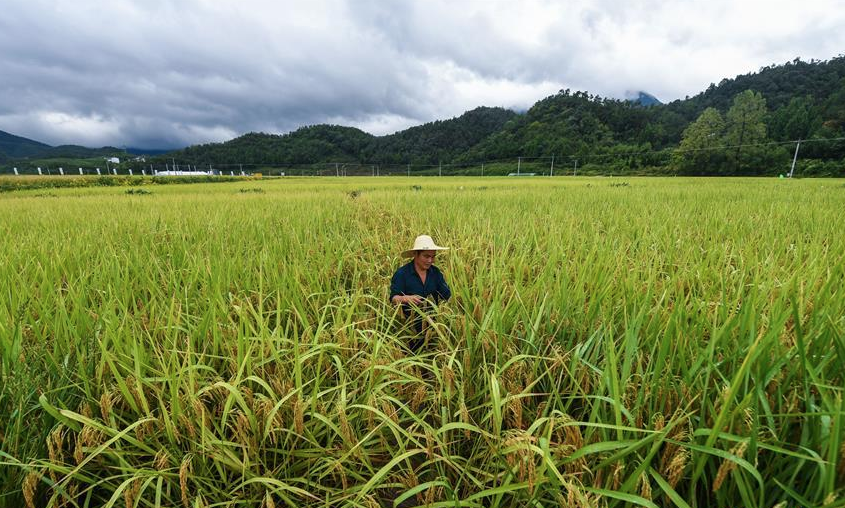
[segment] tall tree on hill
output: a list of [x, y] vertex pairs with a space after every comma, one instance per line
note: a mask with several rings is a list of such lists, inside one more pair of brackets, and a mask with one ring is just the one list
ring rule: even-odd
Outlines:
[[809, 135], [822, 124], [818, 119], [818, 114], [814, 106], [813, 99], [809, 96], [793, 97], [787, 105], [772, 112], [770, 116], [768, 132], [772, 139], [780, 141], [786, 141], [808, 139]]
[[833, 159], [845, 162], [845, 143], [842, 139], [845, 135], [845, 79], [840, 81], [838, 91], [830, 95], [824, 102], [824, 109], [825, 113], [822, 119], [821, 125], [814, 133], [817, 137], [837, 140], [824, 143], [816, 143], [813, 149], [817, 151], [817, 157], [822, 158]]
[[767, 140], [767, 134], [765, 120], [767, 115], [766, 102], [760, 93], [751, 90], [747, 90], [736, 95], [731, 106], [726, 115], [726, 132], [724, 140], [726, 146], [731, 147], [733, 154], [733, 174], [744, 175], [760, 173], [763, 167], [765, 156], [765, 147], [759, 145]]
[[719, 111], [712, 107], [704, 110], [699, 117], [684, 130], [679, 147], [674, 153], [672, 158], [673, 164], [678, 172], [685, 175], [716, 175], [725, 173], [724, 153], [719, 146], [721, 142], [725, 127], [725, 123]]

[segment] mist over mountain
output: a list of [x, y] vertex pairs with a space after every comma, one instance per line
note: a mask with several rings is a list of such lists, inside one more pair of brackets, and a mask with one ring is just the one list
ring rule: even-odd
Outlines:
[[631, 91], [626, 94], [626, 100], [644, 106], [649, 106], [663, 104], [661, 101], [654, 96], [646, 92], [642, 91]]

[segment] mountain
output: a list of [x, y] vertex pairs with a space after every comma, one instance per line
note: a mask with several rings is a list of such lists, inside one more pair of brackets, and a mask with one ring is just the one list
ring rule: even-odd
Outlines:
[[514, 112], [501, 108], [480, 107], [448, 120], [440, 120], [411, 128], [387, 136], [374, 136], [356, 128], [333, 125], [320, 125], [306, 126], [284, 135], [250, 133], [226, 142], [197, 145], [173, 152], [157, 159], [162, 162], [170, 159], [202, 166], [209, 163], [278, 164], [304, 164], [320, 162], [346, 162], [434, 164], [455, 158], [502, 128], [509, 121], [518, 116]]
[[20, 158], [34, 156], [50, 149], [49, 145], [1, 131], [0, 132], [0, 154], [4, 155], [9, 158]]
[[0, 160], [27, 159], [56, 159], [60, 158], [71, 159], [80, 159], [111, 156], [125, 156], [126, 153], [138, 155], [149, 154], [165, 154], [168, 150], [148, 150], [129, 148], [125, 149], [108, 146], [97, 148], [92, 148], [76, 145], [65, 145], [53, 146], [2, 131], [0, 131]]
[[303, 127], [287, 134], [281, 135], [262, 133], [249, 133], [223, 143], [213, 143], [191, 146], [165, 155], [157, 159], [163, 161], [172, 159], [202, 165], [206, 163], [242, 163], [246, 164], [267, 163], [308, 163], [329, 160], [339, 162], [346, 162], [356, 160], [364, 147], [371, 143], [374, 136], [355, 128], [332, 125], [317, 125]]
[[642, 106], [648, 106], [664, 104], [654, 96], [646, 92], [642, 91], [629, 92], [631, 93], [626, 94], [626, 100], [633, 103], [638, 104]]
[[370, 151], [363, 154], [373, 160], [388, 163], [436, 164], [454, 159], [500, 130], [518, 115], [512, 111], [503, 108], [479, 107], [449, 120], [437, 121], [418, 126], [393, 134], [377, 138]]
[[720, 110], [726, 110], [735, 95], [749, 89], [760, 92], [766, 99], [768, 107], [772, 110], [776, 110], [787, 105], [794, 98], [810, 96], [817, 102], [833, 97], [842, 90], [845, 73], [845, 55], [841, 55], [828, 61], [803, 61], [798, 58], [780, 65], [771, 65], [763, 67], [758, 71], [723, 79], [717, 84], [711, 83], [706, 90], [690, 98], [669, 103], [670, 109], [695, 117], [708, 107], [713, 107]]
[[98, 148], [89, 148], [77, 145], [61, 145], [54, 147], [50, 147], [31, 157], [44, 158], [74, 158], [78, 159], [119, 155], [125, 152], [121, 149], [109, 146]]

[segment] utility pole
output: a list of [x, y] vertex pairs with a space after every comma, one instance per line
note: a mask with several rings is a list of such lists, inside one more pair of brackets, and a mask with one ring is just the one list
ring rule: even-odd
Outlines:
[[788, 177], [791, 178], [793, 177], [794, 170], [796, 163], [800, 145], [800, 139], [799, 139], [796, 145], [796, 149], [795, 150], [791, 168]]
[[517, 175], [521, 174], [520, 173], [521, 165], [521, 157], [518, 157], [518, 162]]
[[443, 177], [442, 176], [442, 161], [439, 161], [439, 176]]
[[484, 164], [482, 161], [481, 168], [481, 175], [483, 178], [484, 174]]
[[339, 170], [338, 163], [335, 163], [336, 175], [336, 177], [339, 177]]
[[554, 164], [554, 156], [553, 154], [551, 161], [550, 173], [550, 177], [553, 176]]
[[407, 174], [410, 178], [410, 163], [408, 163], [407, 166]]
[[576, 176], [577, 170], [577, 163], [578, 165], [577, 157], [574, 162], [573, 176]]

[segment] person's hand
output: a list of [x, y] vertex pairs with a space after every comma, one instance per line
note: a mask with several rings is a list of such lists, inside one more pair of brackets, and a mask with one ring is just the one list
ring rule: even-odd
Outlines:
[[415, 305], [419, 305], [423, 303], [425, 299], [421, 296], [417, 295], [406, 295], [402, 297], [403, 299], [403, 303], [411, 304]]

